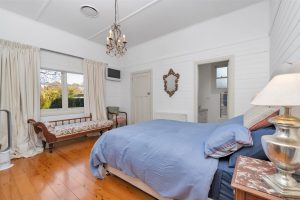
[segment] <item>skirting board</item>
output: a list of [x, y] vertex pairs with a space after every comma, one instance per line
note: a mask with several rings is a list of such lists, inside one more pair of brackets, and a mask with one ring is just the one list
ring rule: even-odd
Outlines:
[[[120, 178], [136, 187], [154, 197], [159, 200], [173, 200], [173, 199], [161, 197], [158, 193], [154, 191], [151, 187], [144, 183], [140, 180], [136, 178], [129, 176], [125, 174], [119, 170], [108, 165], [105, 165], [104, 168], [110, 173]], [[213, 200], [209, 198], [208, 198], [208, 200]]]

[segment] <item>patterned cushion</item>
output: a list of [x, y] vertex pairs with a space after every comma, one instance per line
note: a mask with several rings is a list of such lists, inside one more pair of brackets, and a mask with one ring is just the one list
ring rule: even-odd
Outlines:
[[44, 122], [44, 124], [49, 131], [53, 131], [55, 127], [54, 123], [46, 122]]
[[269, 122], [269, 119], [279, 114], [279, 108], [270, 107], [262, 106], [254, 106], [247, 111], [244, 116], [244, 126], [248, 128], [251, 131], [258, 130], [256, 129], [267, 127], [271, 125]]
[[66, 135], [75, 134], [84, 131], [92, 130], [95, 129], [108, 127], [113, 125], [113, 122], [109, 120], [98, 120], [96, 121], [92, 121], [76, 123], [64, 125], [60, 125], [56, 126], [50, 125], [47, 126], [49, 132], [56, 135], [58, 137], [64, 136]]
[[215, 129], [206, 141], [205, 144], [205, 155], [210, 157], [217, 158], [224, 157], [233, 153], [244, 146], [251, 146], [253, 143], [251, 135], [249, 130], [242, 125], [240, 124], [224, 124], [226, 125], [221, 125]]
[[[122, 117], [117, 117], [117, 122], [120, 123], [125, 123], [126, 122], [126, 118]], [[116, 118], [114, 118], [111, 120], [115, 122], [116, 120]]]

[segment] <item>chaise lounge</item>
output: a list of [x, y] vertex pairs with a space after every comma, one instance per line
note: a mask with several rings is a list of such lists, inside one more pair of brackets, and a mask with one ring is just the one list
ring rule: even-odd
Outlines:
[[85, 136], [90, 133], [100, 132], [101, 134], [113, 128], [113, 122], [110, 120], [100, 120], [92, 121], [92, 113], [90, 116], [78, 118], [65, 119], [46, 122], [37, 122], [33, 119], [28, 119], [28, 123], [32, 124], [35, 132], [37, 134], [41, 137], [43, 144], [44, 150], [48, 142], [49, 145], [49, 152], [52, 153], [54, 144], [55, 143], [75, 138]]

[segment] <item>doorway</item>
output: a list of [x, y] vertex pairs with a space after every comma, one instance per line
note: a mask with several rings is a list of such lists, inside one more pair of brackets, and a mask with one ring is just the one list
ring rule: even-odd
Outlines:
[[143, 72], [138, 72], [132, 73], [131, 78], [131, 86], [132, 90], [131, 95], [132, 120], [133, 123], [137, 123], [149, 120], [153, 119], [152, 118], [152, 75], [151, 71], [141, 71]]
[[228, 96], [229, 91], [228, 86], [229, 78], [228, 74], [229, 70], [229, 60], [224, 60], [220, 61], [201, 64], [197, 65], [198, 76], [197, 89], [197, 122], [202, 123], [208, 123], [221, 122], [229, 118], [228, 111], [229, 106], [228, 101], [229, 100]]

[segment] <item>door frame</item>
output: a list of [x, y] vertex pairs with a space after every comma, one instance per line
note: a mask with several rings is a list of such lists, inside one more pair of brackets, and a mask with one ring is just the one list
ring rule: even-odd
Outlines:
[[133, 103], [134, 105], [133, 90], [133, 79], [134, 75], [140, 74], [143, 73], [149, 73], [150, 75], [150, 112], [151, 110], [150, 117], [151, 121], [153, 118], [153, 83], [152, 70], [150, 69], [146, 69], [148, 70], [143, 70], [131, 72], [130, 77], [130, 98], [131, 112], [130, 121], [132, 124], [135, 123], [134, 118], [134, 108]]
[[234, 67], [235, 69], [234, 56], [232, 55], [229, 56], [217, 57], [216, 58], [206, 59], [194, 62], [194, 122], [198, 123], [198, 93], [199, 87], [198, 89], [199, 83], [199, 77], [198, 72], [199, 74], [198, 66], [204, 64], [214, 63], [217, 62], [226, 61], [228, 60], [228, 110], [228, 118], [230, 118], [234, 117], [234, 113], [235, 107], [234, 109], [235, 96], [234, 92], [235, 90], [235, 86], [234, 71], [235, 73]]

